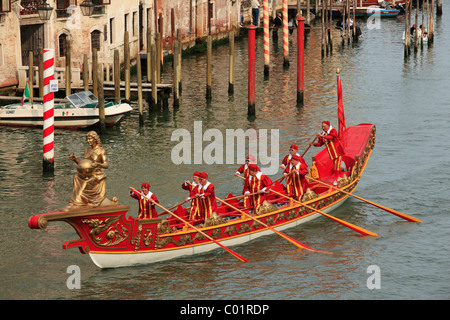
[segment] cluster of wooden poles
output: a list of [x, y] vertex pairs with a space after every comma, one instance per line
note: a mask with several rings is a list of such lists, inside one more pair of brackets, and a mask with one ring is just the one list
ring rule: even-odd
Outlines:
[[[333, 40], [331, 31], [334, 27], [332, 24], [332, 0], [324, 0], [321, 7], [322, 30], [322, 34], [321, 47], [322, 57], [329, 53], [332, 53], [333, 45]], [[353, 41], [356, 42], [358, 41], [358, 37], [356, 33], [356, 5], [354, 0], [351, 9], [350, 6], [350, 0], [344, 0], [342, 7], [342, 25], [343, 29], [342, 34], [342, 44], [345, 44], [346, 40], [350, 45], [350, 38], [353, 37]], [[350, 17], [353, 21], [352, 30], [348, 27], [350, 24]]]
[[[406, 58], [411, 52], [411, 36], [415, 37], [413, 40], [414, 46], [414, 50], [417, 51], [419, 46], [423, 47], [423, 37], [419, 38], [419, 34], [417, 31], [419, 28], [419, 11], [422, 3], [422, 10], [421, 25], [425, 27], [426, 26], [428, 41], [428, 43], [433, 43], [434, 39], [434, 19], [433, 8], [437, 7], [436, 8], [436, 14], [441, 16], [442, 12], [442, 1], [438, 0], [408, 0], [406, 4], [405, 11], [405, 34], [404, 53]], [[415, 22], [416, 29], [413, 35], [410, 34], [412, 15], [412, 6], [414, 2], [416, 3]]]

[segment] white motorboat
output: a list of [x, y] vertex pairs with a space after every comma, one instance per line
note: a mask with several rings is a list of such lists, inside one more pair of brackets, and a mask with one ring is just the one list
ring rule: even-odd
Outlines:
[[[99, 114], [98, 98], [91, 91], [84, 91], [71, 94], [60, 103], [54, 104], [54, 126], [57, 128], [85, 128], [96, 124], [100, 121]], [[0, 125], [19, 126], [34, 126], [43, 127], [43, 103], [35, 103], [25, 102], [24, 104], [20, 103], [16, 103], [0, 107]], [[105, 124], [108, 126], [114, 126], [125, 114], [130, 112], [132, 108], [128, 103], [108, 101], [105, 101]]]

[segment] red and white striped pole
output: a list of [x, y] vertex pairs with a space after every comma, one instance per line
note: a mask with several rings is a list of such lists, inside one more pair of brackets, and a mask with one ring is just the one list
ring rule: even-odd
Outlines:
[[269, 72], [270, 55], [269, 44], [269, 23], [268, 4], [268, 0], [264, 0], [263, 5], [263, 20], [264, 40], [264, 75], [268, 76]]
[[44, 62], [43, 83], [44, 95], [43, 99], [44, 103], [43, 108], [43, 166], [44, 172], [54, 172], [54, 95], [50, 85], [52, 80], [54, 80], [54, 49], [44, 49], [44, 56], [43, 58]]
[[283, 18], [283, 42], [284, 60], [283, 65], [285, 66], [289, 66], [289, 49], [288, 28], [288, 2], [287, 0], [283, 0], [282, 6]]
[[304, 26], [305, 18], [299, 15], [297, 18], [298, 22], [297, 37], [297, 64], [298, 68], [297, 73], [297, 104], [303, 105], [304, 97]]

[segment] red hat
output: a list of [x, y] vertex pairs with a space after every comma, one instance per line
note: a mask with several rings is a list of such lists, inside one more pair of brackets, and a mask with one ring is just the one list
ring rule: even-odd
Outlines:
[[260, 171], [260, 170], [256, 164], [251, 164], [249, 165], [248, 166], [249, 170], [254, 171]]
[[193, 176], [198, 177], [200, 177], [200, 172], [196, 172], [198, 171], [194, 172]]
[[291, 159], [292, 160], [294, 160], [301, 161], [301, 160], [300, 156], [296, 155], [293, 155]]
[[298, 146], [296, 145], [292, 145], [291, 144], [290, 149], [298, 150]]
[[204, 172], [201, 172], [199, 176], [199, 178], [204, 179], [208, 179], [208, 174]]
[[247, 160], [254, 162], [255, 161], [255, 157], [252, 155], [248, 155], [246, 159]]
[[143, 184], [142, 182], [141, 188], [145, 188], [144, 187], [148, 189], [150, 189], [150, 184], [145, 182]]
[[329, 126], [330, 126], [330, 122], [328, 121], [324, 121], [321, 123], [326, 124]]

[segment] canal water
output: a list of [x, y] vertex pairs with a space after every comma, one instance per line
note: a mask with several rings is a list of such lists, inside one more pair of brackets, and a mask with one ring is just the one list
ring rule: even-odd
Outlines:
[[[226, 129], [253, 129], [260, 135], [267, 130], [268, 144], [274, 136], [279, 148], [276, 161], [281, 162], [291, 144], [297, 144], [302, 154], [325, 118], [337, 127], [336, 70], [340, 67], [347, 126], [362, 123], [374, 123], [377, 129], [376, 145], [355, 194], [382, 205], [421, 219], [421, 224], [407, 222], [387, 212], [352, 198], [332, 214], [340, 218], [377, 233], [379, 238], [364, 237], [324, 217], [303, 226], [286, 230], [286, 234], [314, 248], [332, 251], [333, 256], [303, 252], [277, 235], [267, 236], [232, 249], [251, 261], [243, 264], [222, 249], [199, 256], [182, 258], [162, 263], [124, 268], [101, 270], [77, 250], [62, 250], [63, 241], [77, 239], [76, 232], [66, 223], [50, 223], [45, 230], [32, 230], [27, 227], [30, 215], [59, 210], [70, 200], [75, 165], [67, 158], [71, 152], [82, 155], [87, 145], [85, 139], [86, 131], [55, 131], [55, 174], [49, 177], [42, 175], [42, 130], [0, 127], [0, 245], [0, 299], [148, 299], [153, 300], [192, 299], [197, 300], [257, 299], [287, 300], [308, 299], [450, 299], [449, 247], [450, 207], [449, 159], [450, 71], [450, 19], [436, 18], [435, 45], [421, 49], [405, 60], [401, 38], [404, 27], [404, 16], [392, 19], [383, 19], [379, 29], [370, 29], [364, 20], [358, 21], [363, 33], [361, 41], [354, 45], [341, 44], [338, 31], [334, 30], [334, 54], [321, 58], [319, 24], [314, 24], [305, 44], [305, 105], [299, 108], [296, 104], [296, 31], [290, 38], [290, 67], [284, 70], [281, 31], [277, 44], [271, 43], [270, 76], [263, 77], [263, 37], [258, 33], [256, 60], [256, 118], [247, 118], [247, 41], [245, 37], [236, 43], [235, 95], [228, 96], [228, 45], [215, 48], [213, 54], [212, 100], [205, 100], [205, 55], [191, 56], [183, 59], [182, 94], [179, 108], [174, 110], [170, 99], [168, 109], [144, 113], [144, 124], [140, 127], [137, 108], [119, 124], [101, 135], [110, 166], [107, 170], [107, 194], [132, 207], [129, 214], [137, 216], [137, 202], [128, 196], [128, 186], [138, 187], [146, 180], [163, 205], [169, 207], [183, 200], [188, 195], [179, 187], [196, 170], [208, 172], [218, 197], [224, 198], [228, 193], [240, 194], [242, 183], [233, 174], [245, 159], [235, 156], [231, 162], [226, 160], [225, 152], [212, 163], [194, 163], [194, 156], [207, 153], [209, 142], [206, 137], [201, 150], [191, 148], [191, 164], [174, 164], [172, 151], [180, 142], [170, 140], [176, 130], [186, 129], [193, 135], [195, 123], [202, 126], [202, 130], [215, 129], [225, 137]], [[81, 289], [68, 289], [68, 266], [79, 266], [81, 274]], [[171, 69], [167, 65], [162, 79], [171, 83]], [[309, 164], [317, 149], [311, 148], [305, 157]], [[280, 170], [270, 176], [274, 179], [282, 175]], [[266, 147], [260, 140], [259, 147]]]

